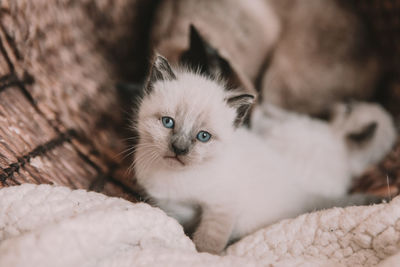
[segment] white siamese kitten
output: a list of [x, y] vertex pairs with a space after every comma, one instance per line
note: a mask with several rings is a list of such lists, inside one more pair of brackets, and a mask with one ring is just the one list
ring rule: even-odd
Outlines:
[[[214, 253], [221, 252], [230, 240], [234, 240], [276, 221], [319, 208], [350, 203], [346, 195], [353, 174], [357, 174], [368, 165], [378, 161], [394, 142], [394, 128], [389, 116], [381, 109], [372, 109], [376, 114], [369, 120], [357, 111], [358, 104], [351, 114], [341, 114], [338, 110], [335, 122], [331, 125], [303, 116], [287, 113], [279, 109], [257, 110], [253, 116], [255, 129], [251, 131], [240, 126], [254, 99], [252, 95], [233, 90], [228, 91], [223, 81], [211, 78], [183, 69], [172, 69], [165, 58], [157, 56], [151, 70], [145, 93], [139, 104], [135, 127], [139, 135], [139, 139], [135, 154], [134, 168], [137, 180], [162, 209], [175, 218], [186, 228], [194, 227], [193, 240], [198, 250]], [[356, 202], [365, 201], [364, 197], [351, 199]], [[269, 119], [262, 113], [270, 113], [274, 115]], [[349, 146], [354, 139], [359, 143]], [[367, 149], [372, 142], [373, 149]], [[355, 153], [363, 151], [368, 154]]]

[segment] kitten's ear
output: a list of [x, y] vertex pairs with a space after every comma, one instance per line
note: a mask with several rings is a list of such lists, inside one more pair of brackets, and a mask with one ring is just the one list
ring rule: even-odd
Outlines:
[[199, 68], [200, 72], [207, 75], [211, 75], [211, 70], [213, 62], [218, 55], [216, 50], [209, 45], [201, 36], [196, 28], [192, 25], [190, 25], [189, 49], [182, 54], [180, 58], [180, 62], [194, 69]]
[[[230, 83], [230, 80], [237, 79], [236, 75], [229, 62], [220, 55], [217, 49], [210, 45], [201, 35], [194, 25], [190, 25], [190, 40], [189, 49], [183, 53], [180, 59], [181, 63], [185, 64], [195, 69], [199, 68], [201, 73], [211, 76], [218, 74], [220, 75]], [[239, 87], [239, 84], [232, 84], [232, 87]]]
[[235, 96], [234, 96], [227, 99], [227, 104], [231, 107], [235, 109], [236, 109], [236, 115], [237, 115], [235, 119], [234, 124], [235, 127], [239, 127], [243, 122], [247, 114], [251, 107], [254, 102], [255, 98], [253, 95], [247, 94], [243, 94]]
[[146, 88], [149, 91], [147, 92], [151, 91], [152, 85], [154, 83], [157, 81], [164, 80], [175, 80], [176, 76], [166, 58], [162, 57], [162, 56], [157, 54], [150, 69], [150, 72], [148, 82]]

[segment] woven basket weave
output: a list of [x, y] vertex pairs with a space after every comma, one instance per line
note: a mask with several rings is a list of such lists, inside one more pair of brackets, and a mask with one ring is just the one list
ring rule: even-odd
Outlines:
[[137, 80], [144, 76], [147, 50], [145, 44], [153, 5], [151, 1], [108, 0], [92, 1], [85, 0], [81, 1], [65, 0], [58, 1], [36, 0], [0, 0], [0, 187], [24, 183], [52, 183], [77, 188], [94, 189], [110, 195], [121, 196], [134, 200], [133, 179], [126, 169], [129, 159], [124, 161], [122, 152], [127, 145], [123, 141], [128, 128], [125, 118], [124, 98], [115, 88], [116, 80]]
[[[62, 0], [58, 1], [38, 0], [0, 0], [0, 187], [24, 183], [50, 183], [77, 188], [92, 189], [114, 196], [121, 196], [131, 200], [135, 199], [135, 184], [127, 169], [130, 159], [124, 159], [121, 153], [127, 146], [127, 120], [124, 112], [128, 111], [126, 97], [115, 89], [116, 80], [140, 81], [144, 76], [148, 54], [147, 40], [156, 1], [144, 0]], [[342, 0], [363, 17], [370, 28], [384, 58], [388, 73], [381, 100], [397, 117], [400, 112], [400, 66], [400, 0]], [[372, 191], [379, 194], [386, 190], [387, 174], [394, 193], [400, 185], [400, 150], [398, 146], [381, 165], [369, 171], [355, 186], [355, 190]]]

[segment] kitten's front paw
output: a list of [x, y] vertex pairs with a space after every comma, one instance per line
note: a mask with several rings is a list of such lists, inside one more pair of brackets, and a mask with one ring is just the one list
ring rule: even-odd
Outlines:
[[223, 251], [226, 245], [226, 242], [214, 237], [206, 234], [204, 234], [198, 231], [196, 231], [193, 237], [193, 241], [196, 246], [197, 250], [200, 252], [207, 252], [213, 254], [218, 254]]

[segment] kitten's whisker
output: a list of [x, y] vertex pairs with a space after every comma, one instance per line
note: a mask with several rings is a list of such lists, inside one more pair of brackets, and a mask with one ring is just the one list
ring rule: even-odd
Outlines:
[[154, 161], [158, 158], [158, 154], [154, 151], [152, 151], [150, 155], [149, 153], [149, 158], [146, 163], [147, 163], [147, 166], [145, 166], [146, 169], [151, 166]]
[[115, 157], [117, 157], [121, 156], [121, 155], [131, 151], [136, 149], [135, 148], [133, 145], [132, 147], [130, 147], [118, 153]]
[[115, 156], [114, 157], [115, 160], [118, 156], [119, 157], [124, 154], [127, 153], [127, 154], [122, 157], [122, 160], [126, 159], [128, 157], [134, 153], [135, 153], [138, 147], [142, 147], [141, 146], [135, 145], [136, 146], [132, 146], [128, 148], [123, 151], [122, 151]]
[[127, 170], [129, 174], [130, 173], [133, 172], [134, 168], [137, 164], [143, 164], [142, 167], [145, 170], [147, 170], [156, 159], [160, 157], [159, 156], [155, 151], [151, 151], [151, 153], [144, 156], [140, 158], [135, 159], [133, 163], [129, 166]]
[[133, 155], [136, 151], [134, 148], [132, 151], [131, 151], [122, 158], [122, 160], [124, 160], [129, 157]]
[[143, 160], [143, 158], [145, 158], [143, 155], [142, 157], [138, 157], [134, 159], [130, 167], [131, 168], [133, 169], [135, 165]]
[[137, 159], [136, 157], [127, 169], [126, 173], [127, 172], [129, 174], [133, 173], [134, 167], [143, 160], [143, 157], [139, 158], [139, 156]]
[[[134, 160], [128, 169], [128, 171], [132, 171], [137, 164], [142, 162], [143, 161], [147, 159], [149, 160], [153, 158], [154, 156], [155, 158], [159, 157], [158, 153], [157, 153], [153, 150], [151, 150], [150, 153], [145, 154], [141, 157], [139, 159], [139, 157], [135, 159]], [[147, 144], [149, 148], [158, 147], [153, 144]], [[144, 145], [146, 144], [141, 144]]]
[[159, 156], [155, 151], [152, 155], [152, 156], [148, 162], [147, 163], [146, 169], [150, 168], [155, 161], [159, 158]]
[[137, 136], [132, 136], [127, 138], [123, 138], [120, 140], [124, 141], [137, 140], [141, 137]]

